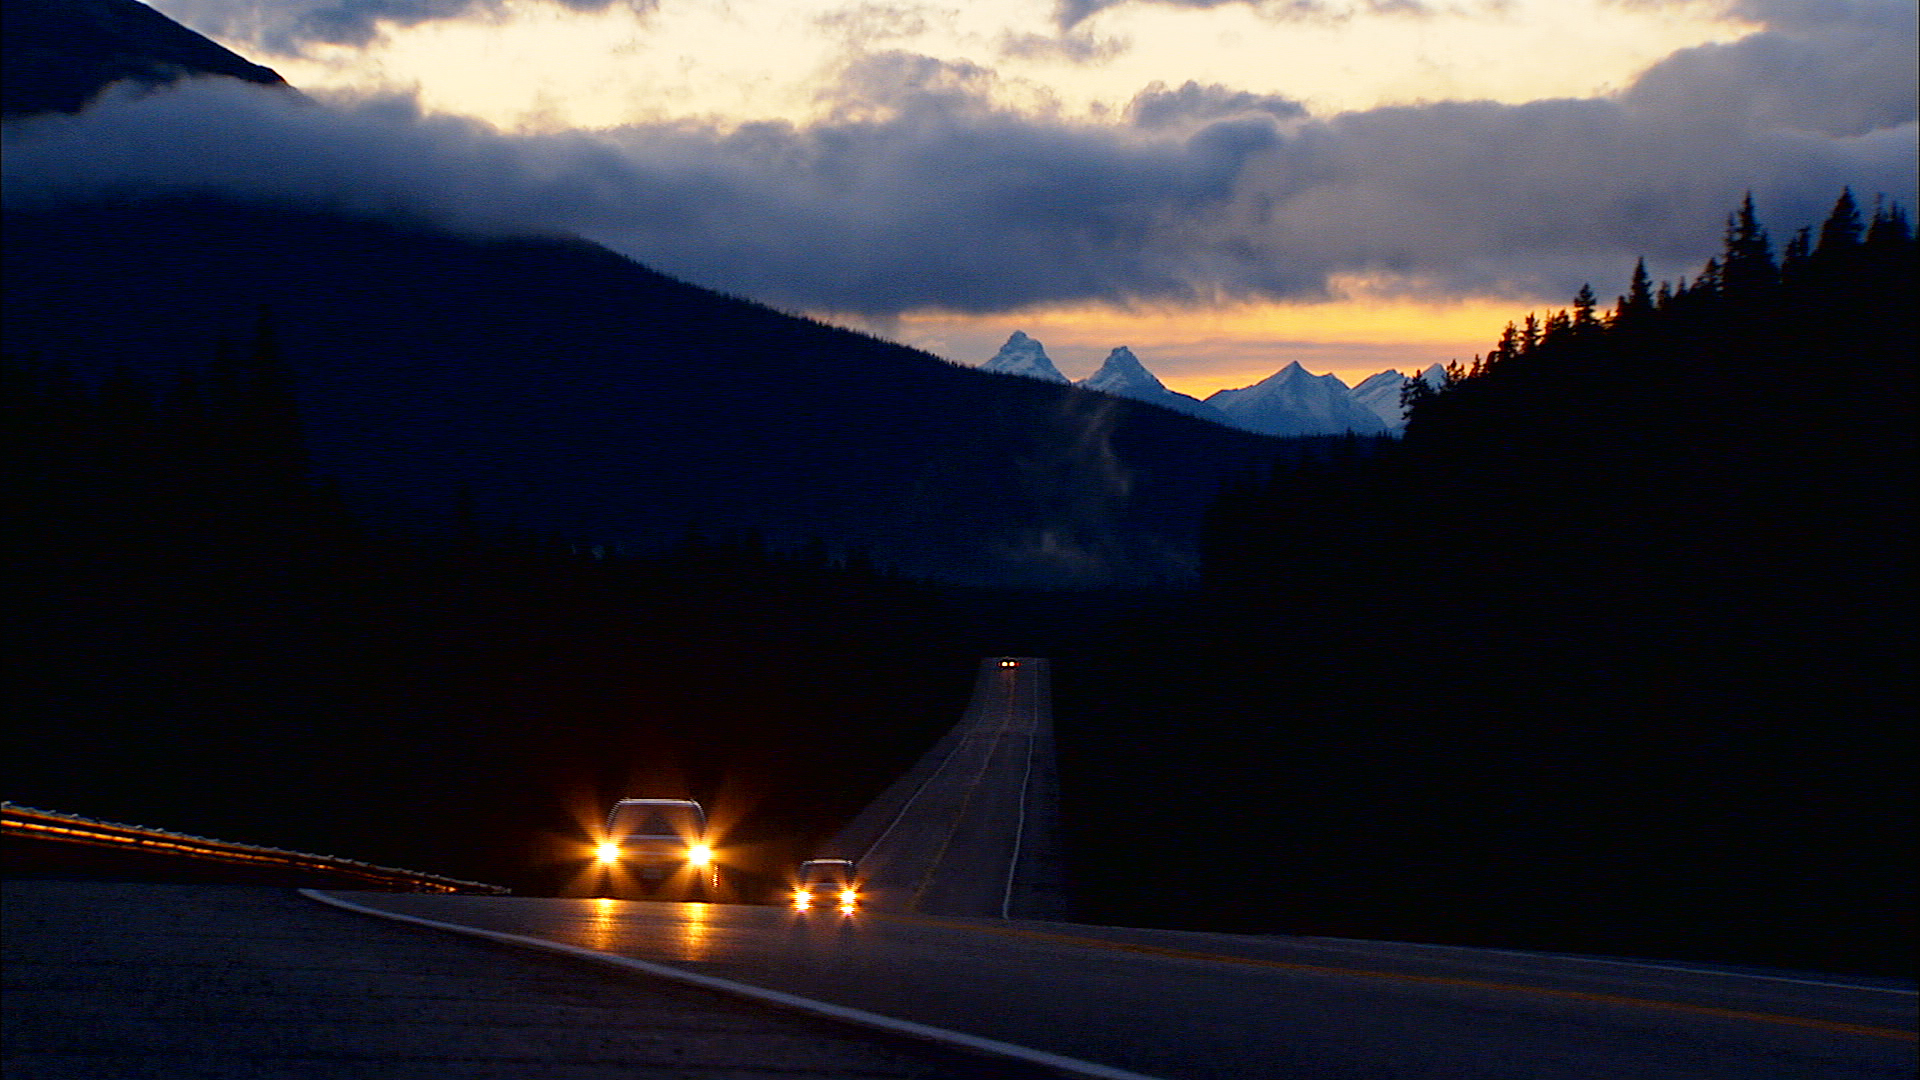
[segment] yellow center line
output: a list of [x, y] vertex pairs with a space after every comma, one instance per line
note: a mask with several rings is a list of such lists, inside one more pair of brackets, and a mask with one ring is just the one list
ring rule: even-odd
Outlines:
[[[939, 867], [952, 841], [964, 819], [972, 797], [985, 773], [998, 746], [997, 742], [988, 748], [981, 768], [968, 788], [961, 805], [953, 820], [952, 828], [946, 836], [909, 902], [908, 909], [913, 912], [917, 910], [931, 884], [935, 872]], [[963, 738], [978, 737], [977, 733], [970, 733]], [[983, 713], [988, 711], [983, 707]]]
[[1197, 960], [1306, 973], [1379, 979], [1401, 982], [1525, 994], [1603, 1004], [1628, 1006], [1808, 1028], [1829, 1032], [1914, 1042], [1920, 1039], [1916, 1032], [1867, 1025], [1625, 996], [1605, 993], [1560, 989], [1479, 979], [1350, 968], [1210, 953], [1167, 947], [1059, 934], [1016, 927], [965, 923], [934, 917], [873, 912], [870, 917], [899, 922], [925, 924], [1051, 943], [1097, 948], [1179, 959]]

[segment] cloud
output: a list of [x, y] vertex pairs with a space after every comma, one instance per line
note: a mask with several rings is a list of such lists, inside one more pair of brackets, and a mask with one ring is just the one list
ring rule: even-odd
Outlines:
[[1090, 64], [1108, 60], [1131, 49], [1131, 41], [1122, 37], [1096, 37], [1092, 34], [1068, 31], [1055, 35], [1046, 35], [1031, 33], [1018, 34], [1008, 31], [999, 40], [998, 50], [1001, 57], [1033, 60], [1056, 59], [1078, 64]]
[[[1819, 216], [1843, 184], [1914, 204], [1915, 128], [1911, 110], [1878, 106], [1888, 58], [1844, 81], [1809, 81], [1805, 98], [1766, 98], [1753, 89], [1785, 77], [1770, 45], [1747, 38], [1700, 62], [1697, 49], [1675, 55], [1619, 97], [1505, 103], [1451, 102], [1307, 117], [1285, 99], [1193, 84], [1142, 90], [1123, 125], [1063, 119], [984, 67], [895, 51], [851, 59], [816, 125], [652, 123], [593, 133], [504, 134], [477, 122], [423, 114], [409, 99], [389, 97], [318, 105], [226, 80], [193, 80], [150, 96], [117, 96], [81, 114], [8, 126], [1, 168], [9, 204], [187, 188], [365, 213], [396, 213], [477, 229], [576, 232], [686, 279], [792, 308], [884, 317], [913, 310], [1003, 311], [1046, 302], [1142, 302], [1318, 296], [1342, 280], [1443, 297], [1467, 291], [1568, 295], [1585, 279], [1603, 291], [1643, 254], [1658, 273], [1689, 272], [1715, 248], [1723, 215], [1749, 188], [1778, 232]], [[1794, 48], [1824, 49], [1822, 37], [1768, 29]]]
[[1727, 125], [1796, 129], [1836, 136], [1856, 136], [1915, 120], [1920, 110], [1920, 56], [1914, 47], [1918, 8], [1911, 3], [1829, 0], [1745, 0], [1732, 6], [1733, 13], [1760, 21], [1767, 29], [1734, 42], [1687, 48], [1667, 57], [1642, 74], [1625, 96], [1626, 103], [1641, 110], [1715, 117]]
[[1156, 81], [1135, 95], [1125, 111], [1126, 118], [1138, 128], [1158, 128], [1181, 123], [1211, 120], [1248, 113], [1262, 113], [1282, 119], [1304, 117], [1308, 111], [1300, 102], [1277, 95], [1266, 95], [1234, 90], [1219, 84], [1202, 85], [1190, 79], [1176, 90], [1168, 90], [1165, 83]]
[[[405, 27], [436, 21], [500, 15], [506, 8], [505, 0], [164, 0], [160, 5], [168, 15], [211, 36], [247, 43], [275, 55], [299, 55], [314, 44], [365, 46], [381, 38], [381, 23]], [[599, 12], [617, 4], [641, 12], [652, 10], [659, 0], [543, 0], [574, 11]]]
[[[1437, 6], [1422, 0], [1056, 0], [1055, 21], [1064, 29], [1070, 29], [1099, 11], [1129, 3], [1148, 3], [1192, 9], [1207, 9], [1243, 3], [1268, 18], [1280, 21], [1347, 21], [1361, 15], [1414, 16], [1423, 17], [1460, 10], [1460, 5]], [[1506, 0], [1479, 0], [1478, 8], [1499, 8]]]
[[953, 13], [925, 5], [865, 2], [824, 12], [814, 18], [814, 25], [850, 49], [863, 50], [875, 42], [909, 38], [925, 34], [936, 19], [950, 18]]

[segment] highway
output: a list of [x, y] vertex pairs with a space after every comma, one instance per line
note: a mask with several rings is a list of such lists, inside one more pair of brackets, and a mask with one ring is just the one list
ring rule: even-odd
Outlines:
[[[1831, 1080], [1911, 1078], [1919, 1065], [1912, 983], [1396, 943], [1081, 926], [1068, 922], [1046, 661], [998, 656], [982, 663], [963, 719], [911, 769], [817, 853], [858, 858], [867, 898], [857, 910], [611, 900], [270, 889], [257, 887], [8, 881], [6, 892], [7, 1072], [24, 1076], [505, 1076], [1084, 1077], [1105, 1080], [1403, 1080]], [[180, 845], [195, 838], [93, 823], [96, 828]], [[401, 874], [321, 856], [331, 874]], [[413, 887], [473, 886], [423, 877]]]
[[1082, 927], [1065, 924], [860, 912], [598, 900], [329, 893], [369, 908], [568, 945], [1153, 1077], [1381, 1080], [1399, 1077], [1554, 1080], [1629, 1078], [1745, 1080], [1913, 1077], [1916, 1066], [1913, 990], [1844, 979], [1752, 974], [1397, 944]]
[[1912, 1077], [1916, 1065], [1913, 990], [1858, 981], [1761, 975], [1431, 946], [1076, 926], [1056, 919], [1066, 906], [1046, 660], [998, 656], [982, 662], [962, 721], [817, 855], [856, 858], [866, 900], [856, 912], [614, 901], [331, 894], [361, 907], [634, 960], [646, 974], [718, 980], [742, 993], [784, 995], [877, 1022], [901, 1022], [1079, 1063], [1080, 1075], [1182, 1078], [1454, 1078], [1748, 1080]]
[[996, 657], [981, 661], [968, 707], [959, 723], [911, 769], [817, 852], [815, 857], [846, 857], [857, 862], [867, 906], [888, 911], [966, 916], [1060, 918], [1067, 915], [1052, 726], [1049, 662], [1040, 658]]

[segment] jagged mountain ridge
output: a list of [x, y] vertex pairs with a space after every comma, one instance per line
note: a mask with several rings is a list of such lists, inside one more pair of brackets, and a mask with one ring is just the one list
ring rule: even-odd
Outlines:
[[387, 223], [201, 199], [7, 213], [6, 350], [101, 373], [121, 366], [160, 380], [205, 364], [224, 340], [243, 343], [266, 308], [300, 384], [316, 470], [337, 479], [354, 503], [384, 518], [443, 521], [460, 489], [471, 489], [479, 516], [491, 525], [610, 541], [669, 542], [690, 529], [869, 551], [880, 564], [919, 575], [975, 584], [1060, 586], [1178, 581], [1192, 569], [1202, 517], [1220, 485], [1286, 452], [1284, 445], [1140, 404], [1114, 410], [1113, 399], [1077, 388], [973, 371], [925, 354], [676, 282], [583, 240], [480, 240]]
[[[1168, 583], [1192, 574], [1202, 519], [1220, 486], [1288, 452], [1287, 446], [1075, 388], [980, 372], [904, 347], [682, 283], [576, 237], [468, 237], [420, 223], [323, 213], [212, 196], [125, 194], [113, 202], [7, 210], [3, 339], [6, 355], [98, 377], [119, 369], [162, 390], [200, 374], [225, 345], [245, 345], [264, 313], [296, 382], [314, 471], [336, 480], [352, 505], [378, 520], [431, 528], [447, 522], [466, 491], [483, 528], [610, 542], [673, 543], [690, 530], [867, 552], [880, 566], [955, 583], [1052, 587]], [[86, 0], [70, 9], [44, 0], [9, 0], [9, 104], [27, 112], [80, 106], [112, 78], [209, 74], [278, 84], [274, 76], [130, 0]], [[15, 34], [14, 8], [59, 22], [57, 33]], [[51, 53], [53, 62], [16, 63], [15, 49]], [[75, 92], [75, 71], [93, 81]]]
[[1112, 350], [1099, 369], [1092, 375], [1074, 384], [1083, 388], [1156, 405], [1216, 423], [1227, 424], [1227, 418], [1206, 403], [1167, 388], [1138, 359], [1129, 347], [1121, 346]]
[[1437, 362], [1415, 376], [1407, 376], [1396, 370], [1383, 371], [1367, 378], [1352, 388], [1351, 395], [1354, 401], [1373, 412], [1392, 429], [1401, 430], [1406, 426], [1406, 417], [1401, 404], [1401, 396], [1407, 384], [1415, 377], [1422, 379], [1431, 388], [1438, 389], [1448, 381], [1445, 368]]
[[[1381, 371], [1351, 389], [1334, 375], [1313, 376], [1296, 362], [1253, 386], [1217, 392], [1204, 401], [1170, 390], [1125, 345], [1112, 350], [1098, 371], [1073, 385], [1129, 399], [1151, 403], [1234, 428], [1281, 437], [1302, 437], [1347, 434], [1385, 434], [1400, 431], [1406, 423], [1399, 406], [1400, 393], [1411, 377], [1394, 370]], [[981, 369], [1064, 382], [1038, 341], [1016, 330], [1003, 348]], [[1436, 363], [1419, 376], [1435, 387], [1446, 382], [1445, 370]], [[1043, 369], [1032, 360], [1036, 355], [1046, 364]]]
[[10, 118], [39, 112], [79, 110], [109, 84], [123, 80], [155, 86], [190, 76], [222, 76], [265, 85], [285, 86], [283, 78], [271, 69], [251, 62], [135, 0], [5, 0], [0, 10], [0, 34], [4, 36], [3, 100], [5, 116]]
[[1288, 436], [1329, 433], [1386, 434], [1389, 428], [1374, 412], [1353, 401], [1349, 388], [1334, 375], [1314, 376], [1296, 361], [1273, 375], [1249, 387], [1219, 391], [1206, 400], [1230, 418], [1236, 427], [1265, 434]]
[[981, 370], [1027, 377], [1064, 385], [1070, 381], [1060, 372], [1046, 353], [1041, 343], [1016, 329], [992, 359], [982, 365]]

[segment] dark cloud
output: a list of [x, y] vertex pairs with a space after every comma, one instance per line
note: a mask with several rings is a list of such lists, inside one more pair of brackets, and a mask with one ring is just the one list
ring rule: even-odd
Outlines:
[[[1894, 28], [1914, 23], [1914, 0], [1720, 0], [1719, 9], [1726, 15], [1761, 24], [1771, 29], [1805, 33], [1816, 33], [1842, 26]], [[1702, 0], [1611, 0], [1618, 6], [1631, 9], [1699, 8]]]
[[[203, 33], [229, 41], [245, 42], [276, 55], [297, 55], [313, 44], [367, 45], [380, 37], [382, 23], [402, 27], [481, 14], [496, 14], [504, 10], [504, 0], [160, 0], [154, 5], [170, 16]], [[617, 5], [645, 12], [656, 6], [658, 0], [544, 0], [575, 11], [599, 11]]]
[[[789, 307], [883, 316], [925, 307], [990, 312], [1045, 301], [1313, 297], [1336, 275], [1382, 273], [1442, 296], [1473, 288], [1569, 294], [1585, 279], [1602, 288], [1644, 254], [1658, 273], [1688, 272], [1716, 247], [1721, 218], [1751, 188], [1767, 220], [1785, 229], [1820, 215], [1842, 185], [1914, 203], [1915, 127], [1910, 111], [1862, 112], [1851, 103], [1873, 79], [1817, 84], [1796, 106], [1731, 107], [1702, 84], [1712, 70], [1680, 53], [1619, 98], [1439, 103], [1306, 118], [1287, 101], [1212, 87], [1150, 88], [1137, 99], [1133, 125], [1100, 125], [1005, 107], [1012, 88], [980, 66], [894, 52], [851, 61], [825, 121], [815, 125], [657, 123], [588, 134], [506, 135], [474, 122], [425, 115], [399, 97], [319, 106], [225, 80], [198, 80], [151, 96], [113, 98], [82, 114], [8, 126], [2, 168], [9, 202], [198, 187], [359, 212], [408, 214], [471, 228], [578, 232], [681, 277]], [[1760, 44], [1749, 44], [1738, 71], [1779, 73]]]
[[1908, 0], [1743, 0], [1732, 5], [1733, 12], [1766, 24], [1767, 30], [1730, 43], [1705, 45], [1676, 52], [1644, 72], [1623, 100], [1642, 111], [1713, 117], [1725, 125], [1796, 129], [1836, 136], [1854, 136], [1915, 120], [1920, 111], [1920, 52], [1914, 45], [1920, 9]]
[[1125, 117], [1137, 127], [1154, 128], [1252, 113], [1262, 113], [1284, 119], [1304, 117], [1308, 111], [1300, 102], [1277, 95], [1266, 95], [1234, 90], [1219, 84], [1202, 85], [1190, 79], [1177, 89], [1169, 90], [1164, 82], [1154, 82], [1137, 94], [1127, 106]]

